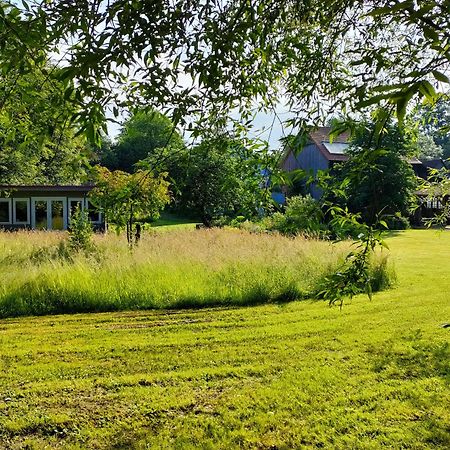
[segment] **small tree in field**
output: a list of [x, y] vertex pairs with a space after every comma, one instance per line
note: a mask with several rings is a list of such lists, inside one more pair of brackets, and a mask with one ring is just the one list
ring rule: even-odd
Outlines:
[[87, 210], [82, 210], [77, 207], [75, 211], [71, 216], [69, 232], [69, 246], [72, 250], [77, 251], [83, 251], [87, 252], [91, 251], [95, 247], [92, 241], [93, 232], [93, 228], [91, 222], [89, 221], [88, 214]]
[[103, 167], [96, 167], [96, 187], [92, 193], [92, 202], [104, 212], [106, 220], [118, 229], [126, 229], [127, 239], [130, 248], [138, 242], [140, 234], [140, 225], [135, 222], [138, 220], [155, 219], [159, 217], [160, 212], [170, 200], [169, 191], [169, 182], [165, 180], [165, 174], [155, 175], [151, 171], [140, 170], [133, 174], [129, 174], [121, 171], [111, 171]]

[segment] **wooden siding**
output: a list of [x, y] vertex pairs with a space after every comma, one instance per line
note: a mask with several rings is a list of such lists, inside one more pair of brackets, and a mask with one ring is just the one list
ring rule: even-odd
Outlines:
[[310, 144], [305, 146], [303, 150], [297, 155], [297, 160], [300, 168], [310, 170], [312, 170], [315, 175], [318, 170], [326, 170], [328, 167], [328, 160], [324, 157], [315, 144]]
[[[291, 150], [282, 164], [282, 169], [288, 172], [300, 169], [310, 171], [314, 175], [320, 170], [325, 170], [329, 168], [329, 162], [320, 151], [315, 144], [307, 144], [299, 154], [295, 156]], [[321, 190], [313, 184], [308, 187], [313, 198], [318, 199], [322, 194]]]

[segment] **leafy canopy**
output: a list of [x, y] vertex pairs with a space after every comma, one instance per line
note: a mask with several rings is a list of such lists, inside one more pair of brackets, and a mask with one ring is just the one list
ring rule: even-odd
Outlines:
[[131, 173], [136, 170], [136, 164], [145, 159], [155, 167], [161, 166], [168, 157], [169, 152], [178, 151], [185, 146], [182, 138], [175, 128], [172, 122], [164, 115], [156, 111], [138, 111], [131, 116], [124, 124], [116, 144], [111, 146], [108, 152], [102, 155], [101, 163], [113, 170], [120, 170]]
[[415, 192], [418, 185], [416, 177], [411, 165], [410, 158], [413, 149], [410, 143], [410, 137], [400, 128], [392, 123], [387, 123], [378, 139], [373, 139], [374, 131], [376, 124], [371, 121], [362, 121], [356, 131], [356, 134], [348, 151], [349, 160], [334, 168], [334, 180], [329, 177], [328, 181], [333, 187], [336, 183], [341, 186], [340, 194], [335, 200], [346, 205], [351, 212], [360, 214], [364, 222], [370, 225], [376, 225], [382, 217], [399, 215], [405, 217], [410, 215], [415, 205]]
[[448, 84], [446, 69], [450, 61], [449, 2], [438, 0], [415, 1], [411, 0], [332, 0], [327, 2], [306, 0], [295, 1], [275, 0], [238, 1], [232, 0], [204, 0], [196, 2], [189, 0], [133, 0], [68, 2], [59, 0], [34, 3], [25, 1], [21, 7], [0, 3], [0, 65], [5, 74], [17, 69], [23, 74], [50, 52], [60, 51], [59, 65], [63, 68], [56, 76], [65, 84], [66, 94], [82, 113], [72, 115], [94, 140], [100, 138], [98, 127], [105, 122], [107, 108], [112, 106], [114, 114], [118, 114], [117, 107], [143, 104], [169, 111], [175, 122], [194, 114], [221, 113], [220, 119], [227, 117], [226, 112], [238, 107], [246, 110], [256, 102], [259, 107], [272, 108], [282, 94], [297, 117], [293, 121], [301, 128], [307, 121], [318, 120], [335, 110], [352, 111], [385, 102], [402, 119], [405, 115], [408, 102], [418, 96], [434, 102], [438, 83]]
[[413, 117], [417, 124], [420, 132], [423, 137], [421, 143], [424, 148], [423, 153], [435, 157], [441, 156], [445, 159], [450, 158], [450, 98], [446, 95], [440, 95], [435, 104], [425, 104], [418, 107], [416, 113]]
[[61, 184], [79, 182], [85, 173], [86, 151], [85, 139], [81, 136], [76, 137], [76, 131], [69, 120], [75, 111], [71, 102], [64, 97], [64, 85], [54, 79], [51, 85], [45, 81], [50, 73], [59, 71], [55, 67], [43, 65], [31, 69], [25, 74], [20, 74], [19, 68], [0, 77], [0, 175], [3, 183], [17, 184], [24, 183], [56, 183]]
[[234, 218], [239, 215], [251, 218], [256, 216], [269, 208], [272, 202], [268, 182], [276, 161], [268, 154], [267, 148], [256, 142], [247, 145], [225, 134], [219, 134], [210, 137], [189, 151], [178, 154], [171, 160], [171, 167], [177, 182], [178, 193], [175, 197], [179, 209], [186, 211], [199, 217], [205, 225], [210, 226], [213, 220], [222, 217]]
[[113, 224], [117, 230], [126, 228], [128, 243], [133, 246], [133, 234], [136, 220], [158, 219], [160, 212], [170, 200], [168, 188], [169, 184], [165, 179], [164, 173], [157, 176], [148, 171], [140, 170], [133, 174], [129, 174], [121, 171], [110, 171], [106, 168], [99, 166], [94, 168], [96, 186], [91, 193], [90, 197], [95, 206], [102, 210], [108, 223]]

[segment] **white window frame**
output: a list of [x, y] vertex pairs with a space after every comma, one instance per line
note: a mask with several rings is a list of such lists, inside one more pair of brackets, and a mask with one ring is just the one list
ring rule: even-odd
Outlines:
[[31, 208], [31, 225], [34, 230], [36, 228], [35, 211], [35, 203], [39, 201], [47, 201], [47, 226], [46, 230], [52, 230], [51, 224], [52, 222], [52, 218], [51, 201], [62, 201], [63, 205], [63, 230], [67, 230], [68, 226], [68, 216], [67, 201], [67, 197], [32, 197]]
[[[30, 224], [30, 199], [28, 198], [23, 198], [17, 197], [19, 198], [13, 198], [13, 209], [12, 207], [13, 213], [13, 223], [19, 225], [26, 225]], [[16, 218], [16, 205], [17, 201], [24, 202], [28, 203], [27, 204], [27, 221], [17, 221]]]
[[[95, 210], [98, 212], [98, 216], [99, 220], [97, 221], [91, 221], [91, 223], [96, 224], [101, 224], [102, 222], [102, 212], [98, 210]], [[86, 197], [85, 200], [85, 208], [88, 212], [89, 214], [89, 205], [90, 199]]]
[[0, 222], [0, 225], [11, 225], [12, 223], [12, 203], [11, 198], [0, 198], [0, 202], [7, 203], [8, 203], [9, 215], [9, 221], [7, 222]]

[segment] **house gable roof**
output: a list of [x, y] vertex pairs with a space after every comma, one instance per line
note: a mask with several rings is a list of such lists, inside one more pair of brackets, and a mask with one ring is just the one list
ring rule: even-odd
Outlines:
[[[315, 144], [318, 149], [327, 161], [348, 161], [348, 156], [341, 152], [335, 153], [331, 152], [326, 148], [325, 143], [330, 144], [330, 139], [331, 127], [320, 127], [315, 130], [309, 133], [309, 144]], [[333, 139], [333, 144], [348, 144], [350, 137], [350, 133], [344, 132]], [[285, 151], [279, 165], [283, 165], [286, 160], [292, 151], [293, 152], [292, 148], [289, 148]]]
[[[330, 139], [331, 127], [321, 127], [314, 131], [309, 134], [310, 141], [315, 144], [324, 157], [329, 161], [344, 161], [348, 160], [348, 156], [340, 152], [336, 153], [331, 152], [324, 144], [326, 143], [330, 143]], [[349, 132], [345, 132], [333, 138], [333, 143], [340, 144], [348, 144], [350, 136]]]

